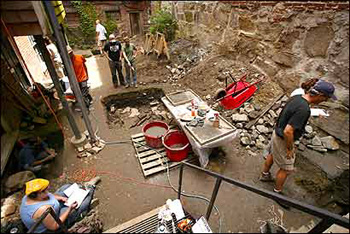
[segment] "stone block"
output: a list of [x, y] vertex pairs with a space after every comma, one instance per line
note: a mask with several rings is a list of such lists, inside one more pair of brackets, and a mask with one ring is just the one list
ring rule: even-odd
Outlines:
[[293, 67], [295, 63], [294, 59], [295, 60], [293, 55], [289, 53], [277, 52], [278, 53], [274, 53], [273, 57], [272, 55], [272, 60], [279, 64], [283, 65], [287, 67]]
[[12, 175], [6, 180], [5, 185], [6, 191], [9, 192], [15, 191], [19, 189], [22, 189], [26, 182], [36, 178], [36, 177], [33, 172], [29, 171], [23, 171]]
[[193, 12], [189, 11], [185, 11], [184, 13], [185, 17], [185, 20], [188, 22], [193, 22], [194, 20]]
[[328, 25], [327, 24], [323, 24], [312, 28], [307, 31], [304, 43], [304, 48], [307, 54], [311, 57], [318, 57], [316, 56], [326, 57], [327, 51], [331, 41], [332, 40], [334, 36], [334, 32], [332, 28]]
[[337, 150], [339, 149], [339, 145], [333, 136], [326, 136], [328, 137], [324, 137], [320, 138], [321, 141], [323, 146], [327, 149], [332, 150]]
[[233, 122], [248, 122], [249, 120], [248, 116], [244, 114], [233, 114], [232, 117], [231, 116]]

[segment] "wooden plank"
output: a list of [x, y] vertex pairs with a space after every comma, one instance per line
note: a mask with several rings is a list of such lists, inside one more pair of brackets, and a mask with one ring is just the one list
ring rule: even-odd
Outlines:
[[12, 36], [19, 36], [36, 35], [42, 35], [42, 30], [39, 24], [40, 23], [25, 23], [21, 24], [7, 24], [7, 26]]
[[167, 168], [164, 166], [161, 167], [153, 168], [144, 172], [144, 174], [146, 177], [155, 173], [165, 170]]
[[139, 134], [132, 135], [131, 138], [133, 139], [141, 137], [144, 137], [144, 134], [143, 133], [139, 133]]
[[34, 10], [22, 10], [24, 11], [18, 10], [14, 10], [16, 11], [2, 11], [2, 17], [5, 23], [31, 23], [38, 22], [38, 20]]
[[2, 175], [12, 151], [15, 144], [17, 140], [19, 131], [17, 129], [16, 131], [9, 133], [7, 133], [1, 136], [1, 175]]
[[33, 8], [31, 1], [1, 1], [1, 9], [2, 11], [7, 10], [32, 10]]
[[164, 170], [164, 166], [166, 169], [166, 161], [169, 161], [167, 157], [161, 157], [163, 158], [159, 158], [155, 161], [150, 162], [143, 164], [142, 165], [143, 170], [145, 171], [150, 168], [158, 166], [162, 166]]
[[280, 99], [285, 95], [283, 93], [279, 95], [268, 105], [259, 113], [257, 118], [253, 120], [249, 121], [245, 128], [249, 129], [251, 127], [268, 111], [269, 111], [272, 106]]
[[145, 139], [144, 137], [138, 137], [140, 138], [135, 138], [132, 140], [136, 143], [140, 143], [146, 140]]
[[139, 223], [144, 220], [158, 214], [159, 212], [164, 206], [161, 206], [151, 211], [137, 217], [131, 220], [119, 225], [108, 230], [103, 233], [117, 233], [133, 226], [138, 223]]
[[157, 154], [144, 158], [141, 158], [139, 159], [141, 163], [146, 163], [153, 160], [158, 159], [156, 158], [166, 157], [166, 152], [162, 152], [164, 153], [159, 154], [161, 155]]
[[[137, 155], [140, 159], [141, 158], [157, 153], [153, 150], [150, 150], [142, 153], [138, 153]], [[163, 149], [158, 150], [159, 153], [163, 153], [165, 151], [164, 147]]]

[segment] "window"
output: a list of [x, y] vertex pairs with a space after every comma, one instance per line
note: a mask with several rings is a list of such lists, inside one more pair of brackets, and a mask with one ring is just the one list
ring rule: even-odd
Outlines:
[[120, 11], [105, 11], [106, 18], [108, 19], [117, 20], [117, 21], [121, 20], [121, 15]]

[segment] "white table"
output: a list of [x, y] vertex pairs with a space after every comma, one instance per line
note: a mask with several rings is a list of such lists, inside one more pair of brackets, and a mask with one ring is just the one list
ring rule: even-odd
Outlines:
[[[194, 152], [199, 156], [199, 160], [201, 167], [206, 167], [209, 162], [209, 156], [213, 149], [213, 148], [221, 146], [227, 143], [232, 141], [237, 135], [236, 128], [226, 121], [221, 118], [220, 123], [221, 127], [223, 125], [227, 126], [222, 130], [222, 133], [214, 135], [213, 140], [205, 141], [204, 145], [191, 132], [188, 127], [185, 126], [187, 123], [180, 120], [183, 113], [190, 112], [187, 108], [191, 103], [186, 103], [181, 105], [175, 106], [169, 101], [167, 97], [163, 97], [161, 100], [168, 109], [175, 119], [177, 123], [182, 129], [188, 138]], [[214, 113], [219, 113], [211, 109], [208, 113], [207, 113], [203, 128], [208, 128], [208, 129], [212, 128], [212, 122], [208, 120], [210, 117], [214, 116]], [[198, 103], [203, 101], [198, 97], [195, 98]]]

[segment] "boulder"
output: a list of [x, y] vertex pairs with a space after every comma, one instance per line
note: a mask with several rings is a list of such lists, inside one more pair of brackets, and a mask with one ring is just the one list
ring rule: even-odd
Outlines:
[[244, 136], [244, 138], [243, 136], [240, 140], [242, 145], [250, 145], [251, 141], [249, 137]]
[[1, 218], [3, 218], [15, 213], [16, 209], [16, 205], [14, 204], [10, 204], [8, 205], [3, 205], [1, 208]]
[[322, 143], [319, 137], [317, 136], [315, 136], [312, 140], [312, 145], [315, 146], [322, 146]]
[[337, 150], [339, 149], [339, 145], [333, 136], [326, 136], [328, 137], [324, 137], [320, 138], [321, 141], [323, 146], [327, 149], [332, 150]]
[[293, 55], [293, 54], [285, 52], [276, 52], [278, 53], [274, 53], [273, 57], [272, 55], [272, 60], [279, 64], [283, 65], [287, 67], [293, 67], [295, 63], [295, 59]]
[[249, 104], [245, 106], [244, 109], [248, 114], [255, 110], [253, 105]]
[[326, 23], [327, 24], [321, 24], [317, 26], [310, 29], [309, 30], [306, 34], [306, 36], [304, 42], [304, 47], [307, 54], [311, 57], [318, 57], [316, 56], [326, 57], [328, 48], [334, 36], [334, 32], [331, 26]]
[[29, 171], [23, 171], [12, 175], [6, 180], [5, 185], [5, 190], [8, 192], [12, 192], [17, 190], [22, 189], [26, 182], [36, 178], [36, 177], [33, 172]]
[[262, 125], [257, 125], [256, 127], [259, 132], [262, 133], [267, 134], [269, 132], [268, 128]]
[[256, 122], [260, 125], [264, 124], [264, 120], [261, 118]]
[[248, 122], [249, 120], [248, 116], [244, 114], [233, 114], [231, 117], [233, 122]]
[[306, 146], [316, 151], [323, 153], [327, 152], [327, 149], [322, 146], [323, 145], [319, 146], [312, 145], [308, 145]]

